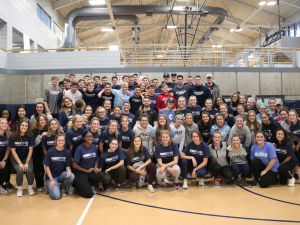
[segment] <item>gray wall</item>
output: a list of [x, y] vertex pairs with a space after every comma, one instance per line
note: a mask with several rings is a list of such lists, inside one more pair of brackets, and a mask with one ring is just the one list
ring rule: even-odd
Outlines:
[[[238, 90], [243, 94], [251, 95], [252, 94], [267, 96], [275, 96], [283, 95], [286, 100], [296, 100], [300, 99], [300, 73], [296, 72], [215, 72], [211, 71], [216, 82], [220, 87], [223, 95], [230, 95]], [[36, 98], [41, 98], [43, 95], [43, 91], [51, 81], [51, 77], [55, 75], [59, 76], [60, 80], [69, 76], [65, 73], [50, 74], [18, 75], [14, 75], [0, 74], [0, 94], [1, 98], [0, 103], [9, 104], [34, 103], [36, 102]], [[106, 75], [109, 79], [114, 75], [129, 75], [134, 72], [123, 73], [119, 72], [111, 73], [99, 73], [76, 73], [76, 79], [83, 78], [84, 75], [88, 74], [92, 77], [97, 75], [102, 76]], [[200, 75], [205, 82], [205, 76], [209, 71], [206, 72], [178, 72], [178, 74], [182, 74], [185, 78], [189, 75], [195, 76], [196, 75]], [[162, 72], [154, 72], [150, 73], [144, 72], [139, 74], [144, 75], [148, 75], [149, 79], [158, 78], [161, 83], [162, 79]], [[169, 68], [171, 72], [173, 70]]]

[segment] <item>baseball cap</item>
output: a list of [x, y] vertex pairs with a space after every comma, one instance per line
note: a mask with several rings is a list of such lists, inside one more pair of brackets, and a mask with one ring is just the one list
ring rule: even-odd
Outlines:
[[169, 77], [171, 76], [167, 73], [165, 73], [164, 72], [163, 77]]
[[174, 99], [172, 98], [168, 98], [166, 101], [166, 103], [173, 102], [174, 102]]
[[274, 106], [279, 105], [283, 106], [283, 102], [282, 101], [278, 101], [274, 104], [276, 105]]
[[177, 73], [173, 72], [175, 73], [171, 73], [171, 76], [177, 76]]
[[212, 74], [207, 74], [206, 77], [207, 79], [208, 77], [212, 78]]

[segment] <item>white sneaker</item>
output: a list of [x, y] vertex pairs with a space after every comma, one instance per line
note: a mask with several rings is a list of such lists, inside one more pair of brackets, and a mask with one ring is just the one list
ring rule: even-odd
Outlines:
[[145, 176], [140, 175], [139, 178], [139, 180], [137, 182], [137, 187], [140, 188], [143, 186], [145, 180]]
[[156, 192], [155, 191], [152, 185], [148, 185], [148, 190], [152, 193]]
[[65, 189], [61, 189], [61, 195], [62, 197], [66, 197], [67, 190]]
[[33, 189], [33, 187], [34, 186], [30, 185], [28, 187], [28, 192], [30, 196], [35, 195], [35, 193]]
[[187, 179], [184, 179], [184, 182], [182, 188], [184, 189], [188, 189]]
[[292, 179], [288, 179], [288, 185], [289, 187], [293, 187], [295, 183], [295, 179], [293, 176]]
[[166, 178], [164, 178], [164, 182], [165, 184], [169, 184], [169, 180]]
[[204, 186], [204, 182], [203, 178], [200, 178], [199, 181], [199, 186]]
[[43, 190], [43, 188], [41, 187], [39, 188], [37, 188], [38, 193], [39, 192], [42, 192]]
[[75, 194], [75, 190], [73, 186], [71, 185], [74, 183], [72, 183], [68, 185], [67, 190], [68, 194], [72, 195]]
[[95, 186], [91, 186], [94, 194], [95, 196], [97, 193], [97, 192], [94, 187]]
[[23, 193], [22, 191], [22, 187], [20, 187], [22, 186], [18, 187], [17, 193], [17, 197], [22, 197]]
[[8, 194], [8, 191], [6, 190], [2, 187], [0, 189], [0, 194], [6, 194], [4, 195]]

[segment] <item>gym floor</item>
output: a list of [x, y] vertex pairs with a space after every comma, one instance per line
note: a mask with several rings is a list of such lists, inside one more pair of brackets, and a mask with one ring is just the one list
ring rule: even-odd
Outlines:
[[[273, 185], [269, 188], [263, 189], [259, 187], [253, 188], [246, 186], [242, 187], [228, 183], [226, 185], [216, 186], [213, 185], [212, 179], [205, 179], [205, 186], [201, 187], [198, 186], [198, 180], [189, 180], [189, 189], [185, 189], [175, 190], [172, 185], [163, 186], [154, 193], [148, 192], [146, 183], [142, 188], [137, 190], [125, 189], [125, 193], [119, 193], [112, 188], [110, 191], [100, 192], [92, 199], [85, 199], [76, 195], [69, 195], [57, 201], [51, 200], [49, 196], [41, 192], [36, 192], [36, 196], [29, 196], [27, 191], [25, 175], [24, 178], [23, 197], [19, 198], [16, 195], [16, 191], [10, 189], [8, 195], [0, 195], [1, 208], [0, 213], [0, 224], [7, 225], [45, 225], [62, 224], [66, 225], [117, 224], [142, 224], [146, 225], [161, 224], [167, 225], [168, 224], [194, 224], [199, 221], [202, 225], [211, 224], [241, 224], [245, 225], [278, 224], [293, 224], [300, 223], [300, 184], [295, 184], [295, 188], [281, 185]], [[16, 180], [14, 174], [11, 179], [12, 183]]]

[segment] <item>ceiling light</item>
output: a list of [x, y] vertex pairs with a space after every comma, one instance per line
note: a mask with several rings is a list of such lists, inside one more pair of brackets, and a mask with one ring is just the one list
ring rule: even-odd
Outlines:
[[218, 45], [215, 47], [219, 48], [222, 48], [222, 45]]
[[234, 32], [236, 30], [234, 29], [230, 29], [230, 32]]
[[276, 1], [271, 1], [267, 3], [268, 6], [272, 6], [276, 4]]
[[162, 58], [164, 56], [162, 55], [157, 55], [157, 58]]
[[105, 32], [106, 31], [110, 31], [108, 32], [113, 31], [115, 31], [111, 28], [102, 28], [101, 31]]
[[106, 4], [104, 0], [90, 0], [89, 3], [91, 5], [102, 5]]
[[265, 5], [266, 3], [266, 1], [262, 1], [258, 4], [261, 5]]
[[109, 51], [118, 51], [119, 49], [119, 47], [117, 46], [109, 46]]
[[236, 30], [236, 32], [239, 32], [243, 30], [243, 28], [238, 27]]
[[212, 47], [214, 48], [218, 46], [214, 45]]
[[168, 30], [169, 29], [174, 29], [178, 27], [174, 25], [173, 25], [167, 25]]

